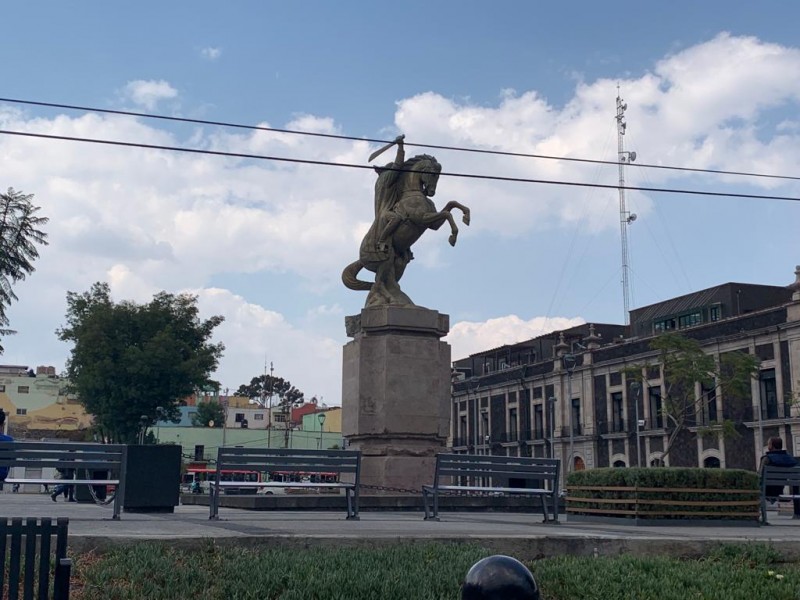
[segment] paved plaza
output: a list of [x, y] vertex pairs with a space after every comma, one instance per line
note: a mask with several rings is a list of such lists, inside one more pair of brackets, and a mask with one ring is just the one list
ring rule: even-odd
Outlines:
[[501, 512], [442, 512], [440, 521], [424, 521], [420, 512], [400, 511], [362, 511], [360, 521], [346, 521], [344, 511], [254, 511], [221, 507], [220, 521], [209, 521], [206, 506], [180, 505], [171, 513], [123, 513], [120, 521], [111, 520], [111, 508], [93, 504], [52, 502], [49, 496], [41, 494], [14, 494], [0, 493], [0, 514], [4, 516], [35, 516], [66, 517], [70, 518], [70, 545], [74, 551], [105, 550], [113, 546], [147, 540], [159, 540], [186, 547], [207, 544], [210, 540], [222, 544], [287, 546], [300, 548], [315, 545], [342, 546], [372, 546], [398, 542], [451, 541], [479, 543], [495, 551], [526, 559], [562, 554], [607, 555], [626, 552], [683, 556], [700, 556], [712, 545], [721, 542], [759, 541], [773, 543], [786, 554], [800, 561], [800, 521], [773, 511], [768, 514], [772, 525], [759, 527], [733, 526], [631, 526], [569, 522], [562, 516], [560, 525], [542, 524], [540, 514]]

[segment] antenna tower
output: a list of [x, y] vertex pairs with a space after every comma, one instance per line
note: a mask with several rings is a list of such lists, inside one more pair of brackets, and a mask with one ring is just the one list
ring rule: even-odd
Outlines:
[[630, 317], [629, 313], [631, 301], [630, 282], [630, 263], [628, 239], [628, 226], [636, 219], [636, 215], [628, 211], [626, 207], [624, 165], [635, 161], [637, 153], [624, 151], [624, 136], [627, 125], [624, 114], [627, 106], [619, 95], [619, 86], [617, 86], [618, 92], [616, 103], [617, 112], [616, 114], [618, 138], [619, 186], [619, 198], [622, 268], [622, 279], [625, 326], [630, 324]]

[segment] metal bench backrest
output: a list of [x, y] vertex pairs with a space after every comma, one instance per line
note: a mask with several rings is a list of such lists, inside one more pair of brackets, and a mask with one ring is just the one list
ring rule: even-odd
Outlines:
[[321, 472], [332, 473], [355, 473], [358, 480], [360, 468], [360, 451], [342, 450], [309, 450], [223, 447], [218, 449], [217, 470], [229, 469], [263, 471], [291, 471], [317, 473]]
[[126, 449], [125, 445], [111, 445], [92, 443], [74, 443], [11, 441], [13, 442], [0, 442], [0, 466], [5, 467], [55, 468], [66, 469], [82, 469], [119, 471], [124, 460]]
[[559, 461], [555, 459], [520, 457], [508, 457], [485, 455], [447, 454], [437, 454], [435, 485], [439, 486], [439, 478], [443, 476], [462, 477], [487, 477], [509, 479], [535, 479], [553, 482], [553, 491], [557, 490], [559, 474]]
[[767, 486], [800, 486], [800, 465], [792, 467], [779, 467], [771, 465], [764, 465], [761, 472], [761, 484], [763, 489]]
[[[54, 524], [51, 518], [43, 518], [39, 521], [35, 518], [10, 518], [0, 517], [0, 592], [7, 588], [7, 596], [2, 597], [12, 600], [22, 597], [26, 600], [36, 598], [43, 600], [49, 598], [50, 576], [51, 565], [55, 564], [54, 595], [54, 600], [67, 600], [69, 592], [69, 568], [64, 572], [61, 566], [61, 560], [66, 558], [68, 533], [68, 518], [58, 518]], [[51, 563], [51, 536], [56, 536], [55, 553], [55, 562]], [[7, 561], [8, 572], [4, 569]]]

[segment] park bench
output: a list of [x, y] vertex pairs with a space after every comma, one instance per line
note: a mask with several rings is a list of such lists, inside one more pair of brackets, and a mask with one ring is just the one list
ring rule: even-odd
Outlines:
[[761, 467], [760, 476], [761, 502], [761, 515], [763, 524], [767, 524], [767, 508], [766, 490], [767, 486], [772, 486], [791, 487], [792, 493], [787, 495], [783, 494], [779, 494], [779, 499], [786, 500], [793, 499], [795, 517], [800, 518], [800, 486], [800, 464], [794, 467], [779, 467], [766, 464]]
[[[116, 490], [113, 506], [113, 519], [118, 520], [124, 496], [124, 486], [126, 463], [126, 446], [91, 443], [54, 442], [0, 441], [0, 467], [25, 468], [26, 474], [22, 477], [12, 477], [11, 471], [5, 481], [6, 484], [37, 484], [56, 485], [60, 484], [98, 486], [115, 486]], [[74, 474], [72, 479], [61, 479], [43, 476], [44, 468], [69, 469]], [[39, 476], [28, 476], [28, 470], [40, 470]], [[95, 476], [99, 471], [106, 476]]]
[[[359, 519], [359, 498], [361, 455], [360, 451], [338, 450], [307, 450], [233, 447], [219, 447], [217, 456], [216, 475], [210, 486], [210, 519], [218, 519], [220, 491], [227, 487], [278, 488], [297, 488], [342, 489], [346, 492], [347, 512], [347, 519]], [[221, 481], [221, 473], [225, 470], [245, 470], [261, 472], [300, 472], [308, 474], [336, 474], [336, 482], [314, 481]], [[353, 482], [339, 481], [341, 474], [352, 475]]]
[[[506, 495], [524, 495], [540, 497], [545, 523], [550, 522], [558, 523], [559, 459], [459, 454], [442, 454], [437, 455], [433, 485], [422, 485], [425, 520], [439, 520], [439, 493]], [[533, 483], [534, 487], [511, 487], [511, 480], [526, 480]], [[551, 521], [548, 509], [548, 498], [551, 504], [553, 516]], [[451, 482], [446, 485], [443, 479], [450, 476]]]
[[[53, 600], [68, 600], [69, 594], [71, 560], [66, 558], [68, 531], [68, 518], [58, 518], [54, 524], [51, 518], [29, 519], [0, 517], [0, 594], [5, 591], [3, 597], [12, 600], [37, 598], [43, 600], [50, 598], [50, 581], [51, 565], [54, 565], [53, 588]], [[56, 535], [55, 552], [52, 557], [51, 537]], [[54, 563], [50, 562], [54, 556]]]

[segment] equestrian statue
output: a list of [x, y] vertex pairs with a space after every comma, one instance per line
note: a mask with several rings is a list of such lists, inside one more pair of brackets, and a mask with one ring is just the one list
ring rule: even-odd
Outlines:
[[[400, 135], [393, 142], [371, 154], [369, 162], [393, 146], [398, 146], [395, 160], [383, 167], [375, 167], [378, 177], [375, 187], [375, 218], [361, 244], [359, 259], [346, 267], [342, 275], [343, 284], [350, 289], [369, 291], [365, 307], [389, 305], [414, 306], [413, 301], [400, 289], [399, 282], [408, 264], [413, 258], [411, 247], [427, 229], [437, 230], [447, 221], [450, 225], [449, 243], [453, 247], [457, 242], [458, 230], [451, 212], [454, 207], [462, 211], [463, 224], [470, 225], [470, 208], [454, 201], [448, 202], [439, 212], [431, 199], [435, 194], [441, 166], [433, 156], [424, 154], [405, 160], [404, 135]], [[374, 283], [357, 279], [358, 274], [363, 268], [376, 274]]]

